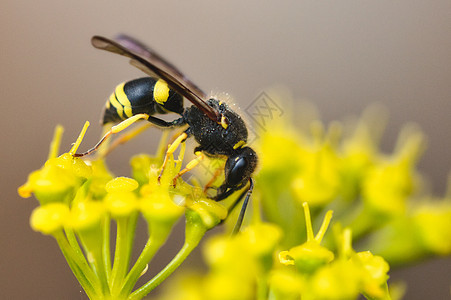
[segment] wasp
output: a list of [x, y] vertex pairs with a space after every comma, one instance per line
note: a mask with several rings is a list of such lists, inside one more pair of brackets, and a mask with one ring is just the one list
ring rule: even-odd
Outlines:
[[[130, 63], [150, 76], [129, 81], [118, 85], [106, 103], [102, 120], [103, 124], [116, 123], [121, 122], [106, 133], [104, 137], [92, 148], [86, 152], [73, 155], [77, 157], [85, 156], [96, 150], [107, 137], [124, 129], [137, 120], [144, 119], [161, 128], [174, 128], [188, 125], [187, 129], [175, 139], [173, 143], [169, 146], [162, 167], [162, 172], [169, 156], [174, 153], [180, 144], [190, 137], [194, 137], [198, 145], [194, 150], [196, 158], [187, 164], [185, 168], [178, 173], [174, 181], [179, 177], [193, 168], [206, 156], [211, 157], [227, 157], [224, 167], [225, 180], [217, 189], [216, 195], [211, 198], [217, 201], [225, 199], [236, 191], [243, 190], [233, 205], [231, 209], [244, 198], [238, 219], [232, 233], [237, 233], [241, 226], [249, 199], [252, 193], [254, 184], [252, 177], [257, 165], [258, 159], [256, 152], [250, 147], [246, 146], [248, 135], [247, 127], [243, 119], [224, 102], [214, 97], [209, 97], [169, 62], [149, 47], [134, 38], [124, 35], [120, 35], [114, 40], [99, 36], [94, 36], [91, 40], [92, 45], [98, 49], [104, 50], [124, 56], [130, 59]], [[175, 113], [181, 117], [169, 122], [158, 118], [158, 114]], [[193, 104], [189, 107], [184, 107], [183, 97]]]

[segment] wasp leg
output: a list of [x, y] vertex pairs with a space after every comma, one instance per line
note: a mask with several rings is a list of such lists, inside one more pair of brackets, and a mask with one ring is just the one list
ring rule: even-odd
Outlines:
[[242, 188], [244, 186], [240, 186], [232, 189], [232, 188], [227, 187], [227, 185], [228, 184], [224, 183], [218, 189], [217, 195], [211, 198], [216, 201], [220, 201], [225, 199], [231, 195], [233, 193], [238, 190]]
[[[174, 130], [170, 137], [168, 141], [168, 144], [172, 144], [179, 136], [185, 132], [186, 132], [187, 128], [185, 128], [184, 129], [183, 124], [181, 124], [181, 129], [179, 130]], [[190, 136], [190, 133], [187, 134]]]
[[169, 122], [166, 121], [152, 116], [150, 116], [146, 119], [150, 122], [155, 125], [159, 127], [165, 128], [169, 128], [178, 127], [182, 125], [186, 124], [185, 119], [182, 117], [173, 121]]
[[178, 136], [173, 143], [168, 146], [168, 151], [167, 149], [166, 153], [161, 169], [160, 173], [158, 177], [158, 181], [159, 183], [161, 178], [166, 165], [169, 159], [169, 156], [173, 154], [180, 145], [182, 143], [189, 137], [188, 133], [184, 132]]
[[146, 119], [147, 120], [150, 116], [146, 114], [138, 114], [131, 117], [112, 127], [111, 128], [94, 147], [83, 153], [76, 153], [72, 156], [76, 157], [80, 157], [88, 155], [93, 152], [97, 150], [105, 141], [110, 135], [118, 133], [124, 130], [131, 125], [137, 121], [142, 119]]
[[178, 173], [173, 179], [173, 185], [175, 188], [177, 179], [197, 166], [205, 157], [205, 155], [201, 152], [197, 152], [195, 153], [196, 157], [188, 163], [185, 168]]
[[[154, 124], [148, 123], [146, 123], [141, 126], [132, 130], [132, 131], [126, 133], [122, 135], [111, 143], [111, 144], [106, 150], [101, 153], [101, 157], [105, 157], [117, 147], [120, 145], [124, 144], [137, 136], [146, 130]], [[100, 148], [99, 153], [102, 151]]]
[[219, 177], [221, 173], [224, 169], [224, 166], [216, 168], [214, 175], [212, 177], [209, 181], [204, 187], [204, 192], [205, 194], [210, 187], [211, 187], [215, 180]]

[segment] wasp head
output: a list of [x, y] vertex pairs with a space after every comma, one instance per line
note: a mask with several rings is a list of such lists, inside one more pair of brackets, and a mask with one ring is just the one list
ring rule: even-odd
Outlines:
[[252, 148], [248, 147], [244, 147], [236, 150], [235, 154], [230, 156], [229, 157], [226, 162], [225, 169], [224, 168], [225, 179], [224, 183], [219, 187], [217, 196], [214, 198], [217, 200], [223, 199], [229, 195], [233, 192], [240, 189], [245, 186], [250, 179], [257, 165], [258, 159], [256, 152]]

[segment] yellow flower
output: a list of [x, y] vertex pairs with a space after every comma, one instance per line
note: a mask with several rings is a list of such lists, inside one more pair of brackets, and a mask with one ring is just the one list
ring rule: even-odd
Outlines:
[[298, 273], [295, 270], [283, 268], [284, 269], [277, 269], [272, 271], [268, 283], [274, 296], [278, 300], [299, 300], [306, 288], [306, 280]]
[[240, 276], [232, 276], [232, 274], [225, 274], [218, 272], [206, 276], [204, 283], [203, 288], [203, 299], [228, 300], [249, 300], [253, 299], [253, 292], [254, 292], [252, 287], [254, 283], [253, 278], [246, 277]]
[[268, 255], [272, 255], [277, 246], [282, 234], [280, 228], [275, 225], [270, 223], [257, 222], [249, 226], [244, 229], [241, 233], [238, 238], [242, 240], [242, 242], [249, 251], [256, 257], [267, 257]]
[[107, 183], [105, 188], [108, 193], [105, 198], [104, 201], [106, 208], [111, 214], [114, 217], [122, 217], [129, 216], [133, 211], [137, 210], [138, 203], [137, 196], [133, 191], [138, 188], [138, 182], [134, 179], [123, 177], [118, 177], [113, 179]]
[[67, 205], [62, 203], [50, 203], [46, 205], [36, 208], [32, 213], [30, 220], [30, 224], [34, 231], [38, 231], [44, 234], [52, 234], [59, 230], [63, 228], [65, 224], [69, 214], [69, 209]]
[[105, 196], [107, 192], [106, 189], [106, 185], [109, 181], [113, 179], [114, 177], [110, 172], [107, 167], [104, 160], [100, 160], [89, 161], [90, 165], [92, 169], [92, 175], [89, 181], [89, 193], [90, 197], [94, 200], [102, 200]]
[[428, 201], [412, 207], [408, 214], [405, 216], [397, 218], [386, 224], [374, 233], [366, 246], [375, 253], [379, 254], [392, 264], [405, 264], [426, 257], [433, 255], [447, 255], [451, 253], [451, 206], [448, 199], [442, 199], [444, 200]]
[[379, 256], [375, 256], [369, 251], [362, 251], [364, 252], [359, 252], [352, 255], [351, 260], [355, 265], [361, 268], [361, 273], [360, 280], [362, 285], [362, 289], [365, 294], [377, 299], [381, 299], [384, 298], [386, 290], [386, 283], [389, 277], [387, 274], [389, 270], [389, 265], [383, 258]]
[[279, 261], [285, 265], [295, 265], [298, 270], [302, 273], [312, 273], [322, 266], [332, 261], [334, 258], [333, 252], [320, 245], [320, 243], [326, 231], [332, 216], [332, 211], [329, 211], [324, 218], [321, 228], [316, 236], [313, 235], [312, 226], [308, 204], [306, 202], [303, 204], [304, 208], [307, 232], [307, 242], [301, 245], [294, 247], [287, 251], [283, 251], [279, 253]]
[[414, 171], [415, 164], [424, 146], [424, 139], [422, 135], [418, 130], [407, 127], [404, 134], [400, 135], [398, 148], [392, 157], [383, 159], [376, 165], [368, 169], [368, 173], [363, 182], [363, 201], [372, 210], [378, 213], [391, 217], [405, 215], [407, 200], [414, 190], [415, 186], [416, 175]]
[[152, 189], [147, 185], [142, 187], [141, 192], [141, 197], [139, 203], [139, 207], [144, 216], [148, 221], [152, 220], [153, 221], [166, 222], [173, 223], [183, 214], [184, 210], [184, 206], [176, 204], [173, 200], [167, 188], [165, 187], [157, 187], [156, 189]]
[[[66, 153], [58, 157], [58, 150], [63, 131], [62, 126], [57, 126], [55, 130], [50, 151], [48, 160], [40, 170], [35, 171], [30, 174], [26, 183], [18, 188], [18, 192], [21, 197], [27, 198], [34, 194], [39, 201], [41, 205], [54, 202], [58, 202], [65, 203], [69, 205], [77, 190], [92, 174], [92, 170], [90, 166], [86, 165], [84, 161], [78, 158], [74, 158], [70, 153]], [[87, 122], [80, 136], [84, 134], [88, 125]], [[76, 145], [72, 148], [76, 150]]]
[[368, 206], [373, 210], [379, 213], [390, 216], [398, 216], [404, 214], [406, 209], [406, 204], [407, 198], [411, 192], [412, 186], [411, 169], [404, 165], [396, 162], [392, 163], [388, 162], [370, 168], [363, 184], [363, 199]]
[[41, 205], [54, 202], [62, 202], [68, 204], [76, 191], [90, 176], [92, 172], [90, 167], [85, 164], [81, 159], [75, 158], [66, 153], [56, 158], [49, 159], [41, 169], [31, 173], [26, 183], [18, 189], [19, 195], [23, 197], [30, 197], [32, 192], [39, 201], [40, 201]]
[[218, 224], [227, 217], [228, 213], [227, 208], [220, 203], [210, 199], [204, 197], [195, 199], [191, 197], [186, 198], [186, 207], [195, 212], [199, 215], [203, 223], [207, 229], [211, 229]]
[[325, 300], [330, 299], [356, 299], [359, 293], [360, 277], [360, 271], [354, 264], [341, 260], [337, 260], [332, 263], [321, 268], [315, 273], [310, 281], [311, 285], [311, 289], [305, 293], [315, 299], [321, 299]]
[[439, 202], [434, 202], [420, 205], [416, 210], [413, 217], [413, 221], [417, 230], [423, 245], [429, 251], [435, 254], [442, 255], [449, 255], [451, 252], [451, 203], [450, 199], [446, 199]]
[[202, 296], [203, 290], [201, 287], [203, 282], [203, 278], [201, 275], [194, 272], [188, 272], [181, 270], [181, 272], [177, 272], [173, 277], [169, 279], [169, 285], [163, 285], [162, 290], [161, 297], [158, 297], [159, 300], [172, 300], [176, 299], [191, 300], [200, 300], [204, 299]]
[[[153, 169], [156, 170], [161, 166], [162, 160], [160, 157], [156, 157], [145, 154], [140, 154], [132, 157], [130, 162], [132, 169], [132, 177], [137, 180], [140, 185], [145, 185], [143, 184], [149, 183], [150, 177], [151, 176], [149, 170]], [[152, 172], [152, 176], [156, 176], [156, 172]]]
[[300, 159], [302, 162], [302, 167], [295, 176], [292, 182], [291, 187], [294, 193], [300, 202], [307, 202], [313, 206], [322, 206], [334, 200], [339, 190], [339, 186], [338, 159], [328, 144], [315, 146], [308, 150], [304, 151]]
[[66, 224], [71, 228], [77, 231], [83, 231], [90, 230], [93, 228], [99, 227], [101, 222], [102, 218], [106, 212], [103, 203], [100, 202], [90, 201], [77, 202], [71, 209], [71, 213], [69, 218]]

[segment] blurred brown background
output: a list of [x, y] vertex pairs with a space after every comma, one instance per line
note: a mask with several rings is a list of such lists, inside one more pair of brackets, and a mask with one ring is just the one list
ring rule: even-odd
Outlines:
[[[92, 49], [89, 40], [92, 35], [99, 34], [111, 37], [120, 32], [132, 34], [151, 45], [183, 70], [206, 91], [228, 91], [241, 107], [245, 107], [262, 91], [276, 84], [282, 84], [289, 88], [296, 99], [309, 100], [316, 104], [325, 120], [339, 119], [350, 114], [358, 114], [371, 103], [380, 102], [390, 110], [390, 120], [384, 140], [384, 149], [391, 150], [401, 125], [408, 121], [416, 121], [428, 135], [428, 148], [420, 164], [421, 169], [431, 182], [431, 189], [438, 195], [444, 194], [448, 173], [451, 168], [450, 140], [451, 136], [451, 2], [447, 0], [425, 1], [414, 0], [394, 1], [185, 1], [39, 1], [3, 0], [0, 6], [0, 81], [3, 113], [1, 119], [1, 195], [0, 298], [5, 299], [85, 299], [53, 239], [32, 231], [28, 225], [29, 215], [37, 203], [30, 199], [19, 199], [15, 189], [25, 181], [28, 173], [41, 165], [46, 157], [54, 127], [58, 122], [66, 128], [62, 150], [67, 151], [86, 119], [92, 124], [82, 147], [86, 148], [96, 141], [100, 130], [97, 123], [104, 101], [118, 82], [143, 75], [122, 58]], [[392, 273], [392, 279], [406, 279], [410, 287], [406, 299], [448, 299], [451, 280], [451, 259], [439, 259]], [[151, 137], [139, 139], [124, 147], [124, 151], [144, 151], [150, 149]], [[127, 175], [128, 166], [122, 155], [113, 155], [110, 160], [117, 174]]]

